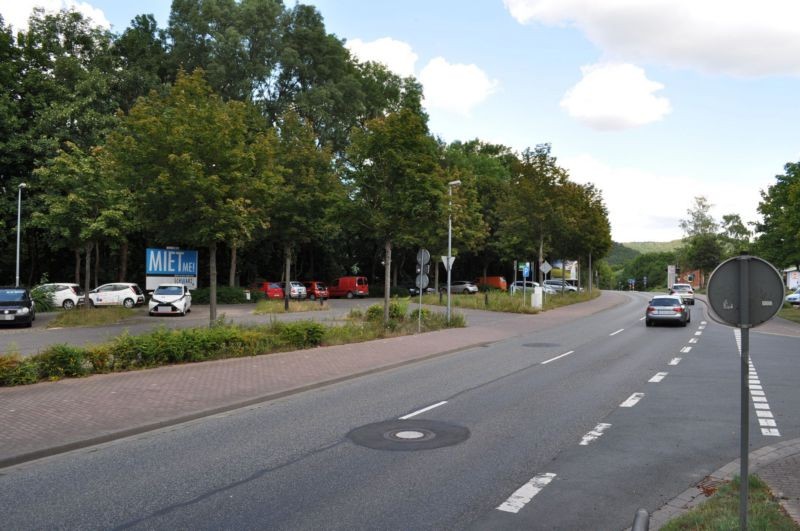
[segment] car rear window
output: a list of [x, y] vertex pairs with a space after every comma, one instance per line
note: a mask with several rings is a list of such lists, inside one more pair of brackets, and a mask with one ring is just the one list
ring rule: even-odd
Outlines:
[[142, 294], [142, 290], [140, 289], [138, 285], [136, 285], [130, 286], [137, 295], [141, 295]]
[[661, 298], [659, 299], [655, 299], [651, 300], [650, 305], [653, 306], [677, 306], [681, 305], [680, 299], [670, 298]]

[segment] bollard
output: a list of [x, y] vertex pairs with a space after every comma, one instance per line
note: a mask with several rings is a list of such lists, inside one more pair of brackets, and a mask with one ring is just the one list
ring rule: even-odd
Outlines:
[[324, 298], [322, 297], [319, 298], [320, 306], [323, 307], [324, 305]]
[[484, 299], [485, 307], [488, 307], [489, 305], [489, 291], [487, 288], [484, 292], [485, 296]]
[[439, 304], [442, 304], [443, 302], [443, 298], [444, 292], [440, 290], [439, 293]]
[[647, 510], [643, 508], [638, 509], [632, 526], [631, 531], [649, 531], [649, 514]]

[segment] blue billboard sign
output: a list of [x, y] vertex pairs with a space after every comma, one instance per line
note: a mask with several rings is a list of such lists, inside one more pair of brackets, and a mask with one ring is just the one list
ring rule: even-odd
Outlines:
[[196, 277], [198, 273], [198, 252], [194, 250], [168, 249], [162, 249], [146, 248], [146, 275], [171, 276], [192, 276]]

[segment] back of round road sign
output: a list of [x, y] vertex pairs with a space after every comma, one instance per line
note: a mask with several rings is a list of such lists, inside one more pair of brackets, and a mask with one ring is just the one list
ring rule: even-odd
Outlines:
[[758, 257], [746, 255], [731, 258], [720, 264], [712, 273], [707, 286], [708, 299], [712, 310], [720, 320], [732, 326], [745, 327], [755, 327], [772, 318], [782, 306], [784, 293], [782, 276], [770, 263]]

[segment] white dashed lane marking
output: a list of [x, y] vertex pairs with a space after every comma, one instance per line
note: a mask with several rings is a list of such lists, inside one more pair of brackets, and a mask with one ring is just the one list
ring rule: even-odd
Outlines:
[[607, 423], [600, 423], [592, 430], [582, 437], [582, 439], [579, 445], [587, 446], [592, 442], [598, 439], [602, 435], [604, 431], [611, 427], [611, 424]]
[[620, 329], [610, 334], [609, 335], [609, 336], [613, 336], [618, 334], [625, 330], [624, 329]]
[[682, 359], [683, 358], [677, 357], [675, 358], [673, 358], [669, 363], [670, 366], [674, 366], [679, 364]]
[[405, 420], [413, 417], [422, 413], [426, 412], [443, 405], [447, 403], [447, 401], [441, 401], [441, 402], [431, 405], [401, 417], [399, 417], [399, 420]]
[[644, 393], [633, 393], [630, 397], [620, 404], [620, 407], [632, 407], [635, 405], [645, 396]]
[[497, 507], [498, 510], [513, 513], [517, 513], [529, 502], [547, 485], [557, 476], [553, 473], [544, 473], [536, 476], [529, 481], [512, 494], [504, 503]]
[[667, 372], [660, 372], [655, 375], [648, 381], [651, 383], [658, 383], [662, 381], [668, 374]]
[[547, 364], [574, 353], [574, 351], [569, 351], [565, 353], [555, 357], [542, 362], [540, 363], [543, 365]]

